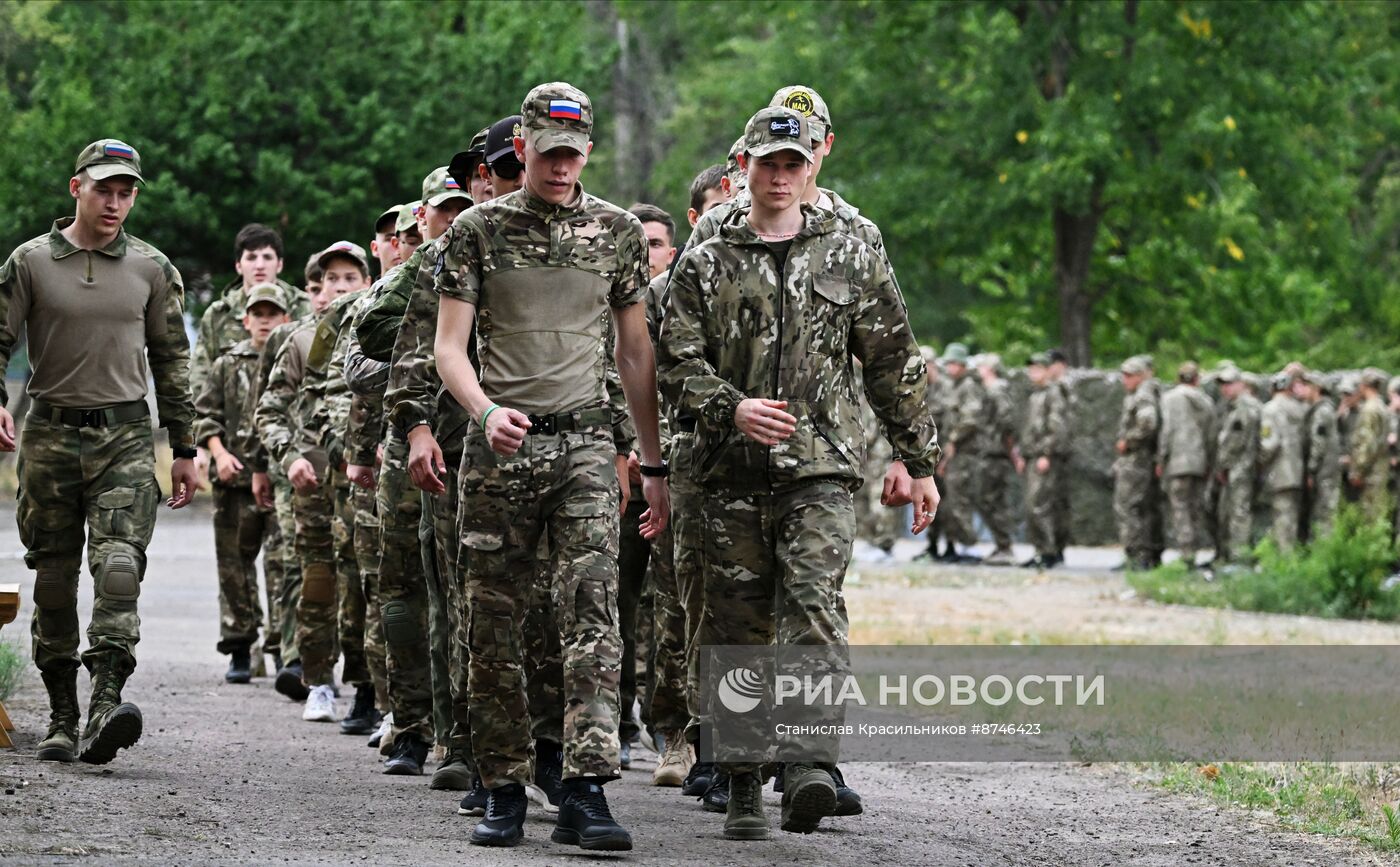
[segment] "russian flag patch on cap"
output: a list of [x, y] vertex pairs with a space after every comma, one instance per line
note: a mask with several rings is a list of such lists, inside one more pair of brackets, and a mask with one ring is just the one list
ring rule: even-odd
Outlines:
[[548, 117], [552, 118], [581, 120], [581, 106], [579, 102], [572, 100], [557, 100], [550, 100]]
[[455, 190], [459, 190], [461, 189], [455, 178], [448, 176], [445, 181], [444, 186], [446, 189]]
[[135, 153], [133, 149], [125, 144], [117, 143], [108, 143], [104, 145], [104, 156], [129, 159], [134, 158]]

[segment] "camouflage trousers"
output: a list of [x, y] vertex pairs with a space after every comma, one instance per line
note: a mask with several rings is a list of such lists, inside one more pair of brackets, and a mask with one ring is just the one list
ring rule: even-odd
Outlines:
[[[378, 511], [376, 489], [351, 485], [350, 499], [354, 514], [353, 543], [356, 565], [360, 580], [361, 593], [357, 612], [352, 605], [349, 616], [359, 615], [362, 625], [362, 639], [365, 664], [376, 695], [376, 707], [387, 710], [387, 673], [386, 650], [381, 621], [379, 595], [379, 569], [382, 526]], [[341, 597], [341, 615], [343, 620], [347, 612], [346, 599]]]
[[1165, 480], [1167, 499], [1170, 507], [1174, 544], [1184, 563], [1193, 564], [1198, 550], [1210, 546], [1205, 521], [1205, 477], [1184, 475], [1171, 477]]
[[357, 686], [371, 684], [365, 650], [364, 629], [366, 603], [362, 578], [359, 570], [355, 544], [356, 508], [352, 501], [352, 490], [361, 490], [350, 484], [347, 478], [338, 471], [332, 471], [331, 476], [333, 488], [334, 518], [332, 527], [335, 550], [336, 596], [335, 628], [341, 655], [343, 659], [342, 681]]
[[225, 654], [248, 649], [257, 641], [262, 620], [262, 612], [259, 599], [257, 559], [264, 546], [264, 540], [276, 530], [275, 514], [260, 509], [254, 500], [251, 488], [213, 485], [215, 553], [219, 584], [220, 636], [216, 649]]
[[532, 572], [541, 538], [547, 538], [552, 554], [551, 593], [561, 638], [564, 677], [563, 778], [615, 778], [619, 772], [618, 695], [622, 652], [617, 607], [618, 500], [612, 431], [599, 427], [568, 433], [529, 436], [516, 454], [505, 458], [492, 452], [479, 428], [472, 428], [465, 441], [459, 481], [461, 534], [464, 562], [467, 657], [471, 734], [478, 770], [487, 787], [529, 782], [533, 757], [522, 647], [522, 627], [531, 583], [520, 578]]
[[1309, 495], [1309, 514], [1310, 538], [1316, 539], [1329, 534], [1333, 526], [1341, 495], [1342, 480], [1341, 475], [1335, 474], [1316, 478], [1314, 486]]
[[303, 668], [303, 680], [310, 686], [331, 683], [337, 654], [337, 623], [336, 541], [333, 534], [334, 512], [332, 481], [324, 481], [310, 492], [295, 494], [296, 544], [301, 564], [302, 582], [296, 606], [297, 623], [296, 642]]
[[1297, 544], [1301, 522], [1302, 502], [1302, 488], [1297, 488], [1271, 491], [1270, 497], [1271, 511], [1271, 524], [1270, 535], [1277, 547], [1284, 552], [1290, 550]]
[[864, 484], [855, 497], [857, 528], [859, 537], [887, 552], [892, 550], [899, 535], [900, 510], [885, 507], [880, 501], [882, 496], [884, 479], [893, 458], [888, 443], [883, 436], [878, 436], [870, 445], [864, 467]]
[[42, 673], [63, 673], [77, 670], [80, 635], [77, 602], [81, 555], [86, 537], [89, 570], [94, 583], [94, 603], [87, 631], [88, 647], [80, 659], [90, 671], [99, 663], [124, 676], [136, 669], [134, 649], [139, 640], [138, 597], [147, 562], [146, 550], [153, 532], [160, 493], [154, 474], [152, 430], [148, 419], [104, 428], [77, 428], [55, 425], [33, 413], [26, 418], [18, 449], [18, 528], [27, 566], [35, 571], [34, 612], [31, 622], [32, 658]]
[[474, 766], [466, 659], [465, 556], [460, 543], [458, 470], [461, 460], [460, 440], [446, 443], [443, 452], [447, 470], [443, 478], [446, 492], [432, 497], [424, 494], [424, 519], [421, 530], [423, 562], [426, 578], [430, 651], [430, 674], [433, 724], [437, 740]]
[[631, 743], [640, 731], [633, 711], [638, 695], [638, 669], [645, 670], [646, 658], [644, 648], [639, 654], [638, 635], [640, 630], [639, 613], [641, 600], [644, 595], [648, 564], [653, 551], [653, 544], [639, 535], [640, 515], [648, 509], [639, 486], [633, 486], [627, 509], [621, 518], [619, 542], [617, 603], [622, 643], [622, 663], [619, 698], [621, 741]]
[[394, 719], [395, 733], [409, 731], [425, 742], [434, 742], [432, 692], [426, 579], [419, 530], [423, 515], [423, 495], [412, 485], [407, 472], [407, 442], [391, 428], [384, 445], [384, 455], [377, 482], [377, 504], [381, 525], [378, 571], [378, 596], [387, 661], [387, 700]]
[[699, 489], [690, 477], [693, 452], [694, 434], [689, 432], [675, 432], [671, 439], [668, 463], [670, 467], [671, 523], [667, 532], [672, 540], [672, 567], [679, 603], [684, 615], [684, 693], [687, 718], [686, 739], [693, 744], [698, 742], [704, 692], [700, 685], [700, 632], [705, 610], [703, 551], [704, 526], [701, 514], [702, 499]]
[[1219, 485], [1216, 498], [1217, 528], [1216, 532], [1217, 556], [1224, 562], [1244, 562], [1250, 559], [1252, 550], [1254, 483], [1252, 468], [1231, 471], [1223, 485]]
[[1384, 461], [1380, 461], [1377, 466], [1363, 476], [1359, 502], [1363, 515], [1367, 521], [1376, 521], [1385, 519], [1389, 514], [1391, 499], [1389, 491], [1390, 473], [1388, 464]]
[[949, 487], [954, 493], [954, 522], [960, 522], [953, 537], [961, 544], [974, 544], [977, 538], [972, 523], [972, 510], [980, 514], [997, 549], [1010, 548], [1015, 521], [1010, 508], [1008, 493], [1014, 468], [1004, 455], [992, 455], [958, 452], [949, 462], [947, 474]]
[[674, 530], [669, 529], [653, 541], [649, 568], [648, 583], [653, 593], [652, 646], [650, 654], [650, 675], [643, 705], [643, 721], [658, 731], [672, 733], [682, 731], [689, 722], [687, 703], [687, 615], [678, 587], [674, 563]]
[[1113, 505], [1121, 543], [1129, 560], [1140, 565], [1152, 564], [1158, 559], [1161, 549], [1161, 521], [1153, 455], [1142, 453], [1129, 453], [1118, 458], [1114, 465], [1115, 479]]
[[[815, 482], [786, 490], [756, 493], [705, 489], [703, 495], [705, 577], [705, 613], [700, 637], [704, 645], [813, 645], [838, 649], [846, 644], [845, 619], [839, 609], [838, 595], [850, 560], [855, 534], [853, 494], [847, 486], [834, 482]], [[724, 763], [731, 774], [757, 770], [759, 766], [747, 763]]]
[[[296, 642], [298, 620], [296, 610], [300, 599], [302, 578], [300, 557], [297, 548], [297, 529], [294, 505], [294, 490], [279, 466], [273, 466], [268, 473], [273, 488], [275, 516], [279, 530], [277, 554], [281, 561], [280, 578], [275, 606], [268, 606], [276, 609], [283, 666], [299, 662], [300, 656]], [[265, 562], [273, 555], [270, 546], [265, 554]]]
[[1056, 456], [1051, 458], [1050, 466], [1044, 474], [1037, 471], [1034, 458], [1028, 460], [1025, 472], [1025, 493], [1028, 539], [1039, 556], [1062, 556], [1068, 540], [1066, 517], [1069, 512], [1069, 497], [1066, 459]]
[[949, 460], [940, 490], [941, 500], [937, 515], [943, 522], [943, 532], [949, 543], [967, 546], [974, 545], [978, 541], [973, 520], [977, 493], [979, 463], [976, 456], [969, 453], [959, 453]]

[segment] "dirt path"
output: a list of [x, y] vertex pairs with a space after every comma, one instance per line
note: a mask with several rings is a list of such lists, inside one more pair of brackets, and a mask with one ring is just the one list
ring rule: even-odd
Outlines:
[[[20, 750], [0, 755], [0, 864], [94, 863], [193, 864], [555, 864], [578, 860], [577, 850], [550, 844], [548, 820], [532, 814], [524, 846], [503, 852], [479, 850], [466, 844], [470, 820], [456, 816], [452, 793], [431, 792], [425, 778], [385, 777], [361, 738], [340, 736], [333, 727], [301, 722], [298, 707], [274, 694], [267, 680], [236, 688], [222, 683], [223, 660], [213, 649], [217, 610], [208, 515], [162, 515], [144, 593], [140, 666], [126, 693], [145, 713], [147, 733], [139, 745], [105, 768], [41, 764], [31, 758], [46, 713], [42, 688], [34, 675], [11, 703]], [[867, 816], [835, 822], [809, 838], [776, 831], [777, 795], [768, 796], [775, 840], [743, 845], [720, 839], [720, 820], [674, 792], [648, 787], [650, 762], [641, 761], [608, 791], [616, 813], [633, 832], [638, 848], [626, 860], [639, 864], [740, 865], [771, 863], [971, 865], [1354, 865], [1382, 863], [1343, 845], [1275, 830], [1257, 820], [1140, 787], [1123, 771], [1059, 765], [940, 764], [848, 766], [847, 777], [869, 804]], [[983, 640], [1020, 640], [1012, 631], [1076, 641], [1168, 641], [1163, 623], [1205, 622], [1196, 638], [1185, 628], [1176, 641], [1397, 640], [1400, 629], [1345, 627], [1302, 619], [1225, 615], [1224, 626], [1212, 626], [1213, 615], [1175, 611], [1120, 598], [1121, 581], [1105, 574], [1031, 581], [1025, 574], [922, 572], [907, 580], [900, 571], [865, 571], [849, 595], [859, 638], [903, 629], [910, 640], [968, 640], [974, 627]], [[22, 581], [26, 598], [18, 623], [0, 635], [12, 641], [25, 634], [32, 577], [19, 558], [12, 515], [0, 513], [0, 581]]]

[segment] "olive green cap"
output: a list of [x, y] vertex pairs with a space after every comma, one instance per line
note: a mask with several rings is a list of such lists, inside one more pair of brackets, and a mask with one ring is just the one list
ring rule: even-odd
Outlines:
[[415, 201], [402, 205], [395, 227], [395, 234], [399, 234], [417, 226], [417, 215], [421, 207], [421, 202]]
[[948, 344], [938, 361], [947, 363], [950, 362], [954, 363], [967, 364], [969, 357], [969, 352], [968, 347], [964, 344], [955, 342]]
[[824, 141], [832, 127], [830, 112], [824, 100], [815, 90], [807, 86], [798, 84], [785, 87], [776, 92], [770, 102], [770, 107], [782, 106], [803, 115], [809, 122], [811, 141], [816, 142]]
[[470, 205], [472, 201], [468, 192], [463, 189], [457, 179], [452, 177], [447, 166], [443, 166], [436, 169], [425, 177], [422, 186], [422, 193], [420, 199], [422, 203], [436, 207], [451, 198], [463, 198]]
[[324, 269], [328, 261], [337, 255], [350, 257], [368, 271], [368, 257], [363, 247], [352, 242], [342, 240], [330, 245], [317, 254], [317, 262]]
[[254, 285], [247, 290], [244, 312], [249, 312], [257, 303], [271, 303], [284, 312], [288, 312], [288, 303], [280, 286], [275, 283], [265, 282]]
[[80, 153], [75, 164], [75, 174], [86, 170], [91, 179], [98, 180], [118, 176], [134, 176], [138, 181], [145, 182], [141, 172], [139, 155], [133, 147], [117, 139], [103, 139], [87, 145]]
[[1237, 367], [1231, 366], [1225, 366], [1218, 370], [1214, 375], [1215, 380], [1221, 384], [1226, 384], [1238, 382], [1242, 380], [1242, 373]]
[[537, 152], [546, 152], [557, 147], [567, 147], [581, 154], [587, 154], [593, 122], [593, 114], [590, 100], [584, 92], [565, 82], [553, 82], [537, 86], [527, 95], [521, 107], [522, 127], [523, 136]]
[[813, 160], [808, 121], [804, 116], [792, 110], [780, 106], [765, 108], [756, 113], [747, 123], [743, 143], [744, 152], [751, 158], [763, 156], [783, 150], [794, 150], [803, 156], [809, 163]]
[[1138, 355], [1129, 358], [1120, 365], [1120, 373], [1130, 375], [1149, 375], [1152, 373], [1153, 363], [1151, 356], [1145, 355]]

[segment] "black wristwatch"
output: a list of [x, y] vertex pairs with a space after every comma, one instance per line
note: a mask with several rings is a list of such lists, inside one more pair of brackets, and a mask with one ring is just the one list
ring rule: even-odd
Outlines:
[[196, 448], [172, 446], [172, 451], [174, 459], [192, 459], [196, 458], [198, 453]]
[[640, 465], [640, 472], [642, 476], [649, 477], [665, 478], [669, 476], [669, 469], [667, 464], [664, 460], [660, 467], [652, 467], [644, 464]]

